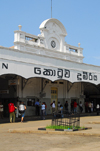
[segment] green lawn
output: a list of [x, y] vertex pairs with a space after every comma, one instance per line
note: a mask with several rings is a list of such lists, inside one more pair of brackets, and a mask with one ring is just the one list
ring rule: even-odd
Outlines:
[[52, 125], [46, 126], [47, 129], [80, 129], [84, 127], [74, 126], [65, 126], [59, 125], [61, 126]]

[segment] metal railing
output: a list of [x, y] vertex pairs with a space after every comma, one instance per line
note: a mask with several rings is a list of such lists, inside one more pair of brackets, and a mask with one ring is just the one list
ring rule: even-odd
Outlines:
[[52, 117], [52, 121], [51, 125], [60, 126], [62, 126], [74, 129], [74, 127], [80, 127], [80, 114], [78, 113], [74, 113], [76, 114], [69, 113], [65, 111], [64, 111], [61, 113], [57, 111], [58, 112], [54, 112]]

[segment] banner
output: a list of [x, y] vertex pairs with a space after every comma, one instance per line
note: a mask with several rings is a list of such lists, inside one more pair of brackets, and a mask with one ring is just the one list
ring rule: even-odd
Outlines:
[[[71, 65], [70, 64], [66, 65], [66, 69], [64, 66], [63, 68], [59, 67], [59, 68], [47, 66], [39, 65], [24, 63], [19, 63], [21, 62], [14, 63], [10, 61], [8, 62], [3, 63], [3, 67], [0, 70], [0, 75], [13, 74], [23, 77], [26, 79], [31, 78], [37, 77], [44, 78], [48, 79], [52, 81], [61, 80], [66, 80], [72, 82], [72, 83], [77, 82], [87, 82], [95, 84], [100, 84], [100, 73], [92, 70], [91, 69], [87, 70], [88, 69], [84, 70], [85, 66], [84, 64], [81, 64], [79, 70], [79, 65], [78, 67], [76, 63], [74, 68], [73, 66], [73, 69], [67, 68]], [[9, 80], [9, 85], [17, 85], [18, 83], [18, 79], [13, 79], [15, 80]]]

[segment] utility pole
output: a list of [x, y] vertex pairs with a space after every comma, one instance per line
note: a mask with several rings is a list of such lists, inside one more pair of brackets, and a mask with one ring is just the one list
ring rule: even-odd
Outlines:
[[52, 17], [52, 0], [51, 1], [51, 19]]

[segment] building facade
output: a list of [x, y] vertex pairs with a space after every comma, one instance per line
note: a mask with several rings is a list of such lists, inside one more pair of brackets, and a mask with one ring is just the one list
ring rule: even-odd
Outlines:
[[85, 112], [85, 100], [92, 101], [93, 99], [95, 106], [98, 100], [99, 102], [100, 89], [99, 85], [100, 81], [100, 67], [83, 63], [83, 48], [81, 48], [79, 42], [78, 47], [70, 45], [65, 42], [65, 38], [67, 35], [66, 29], [60, 21], [52, 18], [47, 20], [43, 21], [39, 28], [40, 28], [40, 33], [38, 36], [27, 33], [21, 30], [22, 25], [19, 25], [19, 30], [14, 31], [14, 46], [9, 48], [0, 46], [0, 84], [1, 82], [0, 89], [0, 98], [4, 105], [5, 117], [7, 113], [7, 104], [12, 100], [15, 104], [17, 100], [24, 101], [27, 107], [26, 114], [28, 116], [35, 115], [35, 101], [39, 98], [41, 103], [46, 101], [47, 107], [47, 114], [51, 114], [51, 110], [50, 103], [55, 100], [57, 108], [57, 103], [60, 102], [64, 106], [65, 101], [67, 100], [69, 105], [69, 112], [71, 109], [71, 101], [76, 100], [78, 104], [80, 101], [83, 103], [84, 109], [83, 111]]

